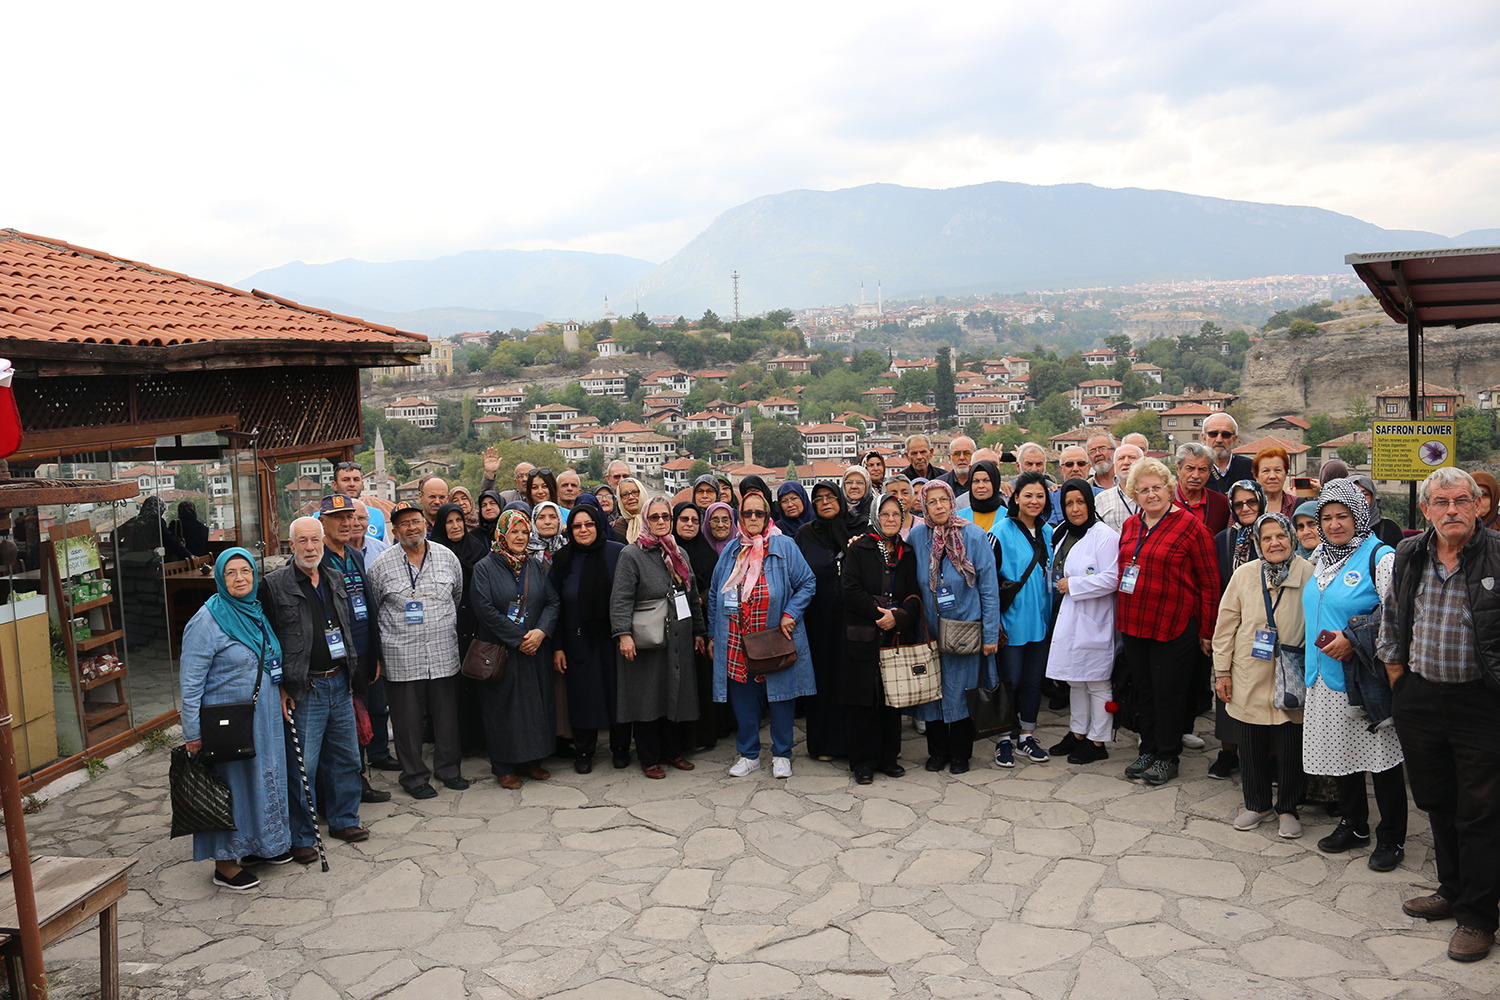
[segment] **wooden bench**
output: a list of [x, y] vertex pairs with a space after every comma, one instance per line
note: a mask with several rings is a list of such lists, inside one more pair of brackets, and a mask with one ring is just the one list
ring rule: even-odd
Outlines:
[[[32, 862], [33, 883], [42, 947], [48, 947], [97, 914], [99, 923], [102, 1000], [119, 1000], [117, 904], [127, 891], [127, 873], [138, 861], [133, 858], [73, 858], [38, 856]], [[0, 935], [7, 937], [0, 945], [12, 990], [24, 992], [24, 971], [22, 967], [17, 910], [8, 858], [0, 875]]]

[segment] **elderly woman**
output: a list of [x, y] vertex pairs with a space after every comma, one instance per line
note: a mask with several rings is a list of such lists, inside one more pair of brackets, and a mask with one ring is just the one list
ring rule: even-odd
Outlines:
[[871, 478], [867, 470], [862, 465], [851, 465], [845, 471], [842, 482], [843, 495], [850, 512], [862, 528], [870, 522], [873, 493]]
[[806, 490], [800, 482], [791, 480], [781, 484], [777, 489], [777, 505], [779, 513], [773, 520], [782, 534], [795, 539], [799, 530], [805, 525], [812, 522], [815, 517], [811, 500]]
[[1492, 474], [1485, 472], [1472, 472], [1471, 475], [1478, 487], [1478, 525], [1495, 531], [1500, 524], [1500, 491], [1500, 484]]
[[692, 487], [692, 502], [701, 511], [719, 500], [719, 489], [717, 479], [711, 474], [704, 474], [695, 480]]
[[183, 633], [180, 670], [182, 732], [189, 754], [201, 751], [201, 706], [255, 700], [253, 727], [256, 755], [249, 759], [216, 763], [215, 768], [231, 789], [234, 830], [194, 834], [194, 861], [214, 860], [213, 885], [241, 892], [259, 886], [259, 879], [240, 865], [262, 862], [281, 865], [291, 860], [288, 791], [279, 691], [281, 647], [256, 597], [258, 580], [252, 554], [243, 548], [230, 548], [219, 555], [213, 570], [217, 590], [188, 622]]
[[1296, 509], [1292, 518], [1297, 548], [1297, 554], [1305, 559], [1312, 560], [1315, 551], [1322, 542], [1318, 530], [1317, 501], [1313, 499], [1300, 504]]
[[568, 537], [562, 530], [564, 519], [560, 506], [552, 501], [543, 501], [534, 506], [531, 513], [532, 530], [528, 545], [528, 554], [541, 560], [544, 566], [550, 567], [557, 552], [567, 544]]
[[495, 532], [499, 517], [504, 508], [504, 502], [499, 493], [493, 490], [481, 492], [477, 508], [478, 522], [471, 530], [479, 539], [484, 546], [486, 553], [493, 542]]
[[455, 486], [450, 489], [449, 496], [449, 501], [459, 505], [463, 512], [467, 528], [471, 530], [478, 527], [480, 516], [471, 493], [465, 486]]
[[815, 593], [806, 613], [809, 620], [817, 625], [807, 637], [818, 693], [804, 702], [806, 717], [806, 748], [808, 755], [824, 761], [848, 754], [847, 715], [839, 690], [845, 635], [832, 623], [842, 621], [844, 604], [841, 591], [841, 567], [850, 541], [860, 534], [863, 520], [852, 515], [838, 487], [820, 482], [811, 490], [815, 517], [795, 535], [797, 545], [815, 577]]
[[961, 499], [955, 513], [986, 531], [991, 531], [997, 520], [1005, 517], [999, 511], [1006, 498], [1001, 489], [1002, 478], [995, 463], [987, 460], [981, 460], [974, 463], [970, 471], [969, 489]]
[[1220, 589], [1212, 536], [1199, 518], [1173, 503], [1175, 478], [1162, 462], [1147, 458], [1133, 465], [1125, 489], [1140, 510], [1126, 520], [1120, 541], [1120, 587], [1115, 620], [1124, 637], [1124, 653], [1141, 740], [1139, 756], [1125, 769], [1125, 777], [1160, 786], [1178, 775], [1182, 735], [1191, 721], [1194, 696], [1193, 681], [1200, 654], [1209, 655]]
[[[1290, 840], [1300, 837], [1303, 831], [1296, 809], [1305, 782], [1302, 766], [1302, 710], [1275, 707], [1277, 656], [1285, 646], [1300, 647], [1305, 637], [1302, 592], [1313, 571], [1310, 564], [1295, 553], [1294, 532], [1289, 519], [1278, 511], [1262, 515], [1253, 526], [1259, 557], [1236, 569], [1221, 600], [1213, 643], [1216, 694], [1238, 726], [1245, 810], [1232, 822], [1237, 830], [1252, 830], [1275, 815], [1279, 817], [1279, 835]], [[1273, 813], [1272, 778], [1278, 784]]]
[[618, 559], [625, 546], [608, 538], [604, 516], [596, 504], [578, 503], [567, 525], [571, 543], [559, 550], [550, 570], [551, 581], [560, 598], [560, 627], [553, 654], [554, 669], [564, 677], [567, 691], [567, 711], [575, 742], [574, 770], [581, 775], [591, 773], [600, 729], [607, 729], [614, 768], [623, 768], [629, 764], [631, 734], [629, 724], [617, 721], [617, 675], [615, 651], [605, 638], [610, 628], [612, 587]]
[[978, 686], [981, 662], [999, 649], [1000, 623], [998, 588], [994, 551], [987, 534], [976, 526], [954, 515], [955, 493], [947, 483], [936, 480], [927, 482], [923, 494], [924, 522], [913, 526], [909, 539], [915, 554], [919, 587], [927, 626], [932, 636], [940, 635], [940, 619], [981, 623], [981, 650], [968, 654], [942, 653], [942, 690], [940, 699], [913, 707], [908, 714], [925, 723], [929, 757], [924, 766], [932, 773], [948, 768], [955, 776], [969, 771], [975, 730], [968, 713], [967, 690]]
[[483, 684], [480, 689], [481, 708], [493, 772], [504, 789], [520, 789], [522, 775], [541, 781], [551, 777], [540, 763], [555, 747], [556, 734], [555, 675], [549, 638], [556, 632], [559, 615], [559, 597], [541, 560], [527, 554], [532, 531], [528, 517], [517, 511], [505, 511], [498, 520], [496, 541], [489, 556], [474, 569], [471, 598], [478, 624], [477, 639], [507, 646], [507, 664], [501, 679]]
[[[681, 751], [679, 723], [699, 717], [693, 652], [705, 650], [705, 626], [692, 569], [673, 536], [672, 509], [669, 499], [656, 495], [644, 507], [645, 530], [620, 554], [612, 591], [610, 610], [611, 631], [618, 645], [618, 721], [632, 723], [638, 759], [647, 778], [665, 778], [664, 763], [685, 771], [695, 767]], [[639, 605], [662, 601], [665, 618], [665, 643], [653, 648], [638, 648], [633, 631], [633, 617]]]
[[885, 493], [886, 464], [883, 456], [878, 450], [872, 449], [863, 454], [860, 458], [860, 464], [864, 467], [870, 478], [872, 493]]
[[[1027, 471], [1016, 480], [1006, 517], [998, 520], [989, 531], [994, 540], [999, 578], [1021, 584], [1009, 607], [1001, 613], [1004, 641], [1000, 648], [999, 665], [1013, 692], [1020, 735], [1016, 745], [1026, 759], [1040, 764], [1050, 757], [1034, 737], [1041, 702], [1041, 683], [1046, 674], [1052, 606], [1051, 559], [1054, 532], [1049, 522], [1052, 501], [1043, 472]], [[1002, 768], [1015, 767], [1012, 732], [1002, 733], [995, 746], [995, 763]]]
[[717, 502], [702, 511], [702, 523], [706, 539], [718, 555], [722, 555], [724, 549], [735, 534], [735, 513], [727, 503]]
[[[1261, 516], [1272, 509], [1259, 483], [1254, 480], [1238, 480], [1231, 485], [1228, 492], [1230, 508], [1230, 525], [1218, 533], [1215, 539], [1221, 588], [1226, 588], [1236, 570], [1259, 559], [1256, 526]], [[1235, 718], [1227, 712], [1223, 700], [1215, 702], [1215, 736], [1222, 745], [1215, 760], [1208, 768], [1208, 777], [1226, 781], [1240, 766], [1238, 753], [1239, 733]]]
[[1066, 755], [1068, 763], [1081, 765], [1109, 759], [1105, 743], [1113, 737], [1113, 720], [1107, 708], [1111, 696], [1115, 651], [1115, 596], [1118, 584], [1119, 535], [1097, 516], [1092, 486], [1084, 479], [1065, 480], [1058, 493], [1065, 517], [1054, 535], [1051, 581], [1059, 606], [1052, 633], [1046, 671], [1048, 677], [1068, 683], [1071, 713], [1069, 733], [1048, 751], [1051, 756]]
[[913, 496], [911, 483], [903, 473], [896, 473], [887, 477], [885, 484], [886, 488], [885, 492], [898, 498], [901, 502], [904, 513], [900, 536], [905, 540], [909, 537], [909, 533], [915, 522], [913, 511], [915, 503]]
[[[731, 703], [737, 725], [737, 747], [740, 755], [729, 774], [742, 778], [760, 768], [760, 723], [763, 708], [769, 708], [774, 778], [790, 778], [792, 773], [793, 722], [796, 698], [817, 693], [803, 618], [815, 592], [815, 577], [794, 541], [781, 534], [770, 522], [770, 501], [754, 490], [742, 499], [738, 532], [721, 553], [712, 582], [709, 608], [710, 653], [714, 660], [714, 701]], [[797, 660], [792, 667], [768, 674], [750, 673], [745, 657], [744, 636], [778, 626], [795, 645]]]
[[1352, 617], [1372, 613], [1388, 589], [1395, 553], [1371, 532], [1370, 508], [1361, 489], [1348, 479], [1325, 483], [1318, 498], [1318, 524], [1322, 543], [1317, 552], [1312, 581], [1302, 592], [1306, 630], [1306, 706], [1304, 710], [1303, 761], [1307, 774], [1333, 776], [1338, 789], [1340, 822], [1333, 832], [1318, 842], [1318, 850], [1333, 854], [1370, 841], [1369, 809], [1364, 772], [1370, 772], [1381, 816], [1368, 866], [1375, 871], [1392, 871], [1403, 858], [1407, 825], [1407, 799], [1402, 766], [1404, 756], [1393, 725], [1370, 732], [1362, 717], [1351, 716], [1343, 664], [1355, 656], [1346, 629]]
[[[464, 596], [457, 609], [458, 653], [461, 661], [475, 636], [476, 620], [472, 606], [472, 579], [475, 567], [489, 556], [490, 545], [481, 540], [480, 529], [467, 530], [462, 506], [451, 502], [439, 508], [428, 537], [431, 541], [448, 549], [458, 558], [462, 567]], [[460, 745], [463, 750], [482, 748], [485, 744], [483, 725], [478, 705], [478, 683], [460, 674], [456, 681], [460, 694], [458, 708]]]
[[916, 627], [922, 613], [913, 549], [902, 540], [901, 527], [906, 515], [903, 503], [891, 493], [876, 497], [875, 530], [855, 538], [841, 564], [841, 596], [843, 604], [843, 652], [839, 682], [840, 698], [846, 709], [850, 766], [858, 784], [872, 784], [875, 769], [890, 777], [901, 777], [906, 770], [899, 764], [901, 712], [886, 705], [879, 655], [881, 648], [901, 642], [915, 644], [921, 640]]
[[[1298, 505], [1298, 500], [1293, 489], [1289, 489], [1290, 465], [1289, 456], [1283, 448], [1274, 445], [1261, 448], [1252, 459], [1252, 477], [1262, 488], [1266, 502], [1266, 511], [1278, 512], [1290, 518]], [[1235, 513], [1231, 510], [1231, 523]]]
[[644, 529], [643, 504], [646, 497], [643, 484], [639, 480], [632, 478], [624, 478], [618, 483], [617, 492], [620, 509], [619, 513], [624, 521], [623, 528], [616, 528], [623, 531], [627, 543], [633, 543]]
[[[673, 507], [673, 537], [692, 568], [694, 585], [705, 607], [719, 552], [709, 542], [704, 529], [701, 510], [692, 503], [684, 501]], [[695, 652], [694, 663], [698, 704], [698, 718], [680, 725], [682, 745], [688, 750], [698, 751], [711, 750], [717, 745], [719, 730], [719, 711], [712, 698], [713, 683], [712, 660], [708, 656], [705, 650]]]

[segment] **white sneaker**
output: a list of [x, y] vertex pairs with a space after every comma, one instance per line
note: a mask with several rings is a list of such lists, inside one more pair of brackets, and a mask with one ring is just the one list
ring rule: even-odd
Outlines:
[[922, 720], [914, 720], [914, 729], [918, 735], [925, 735], [927, 728], [927, 723]]
[[779, 779], [785, 779], [792, 777], [792, 767], [790, 759], [786, 757], [773, 757], [773, 777]]
[[743, 777], [748, 775], [761, 767], [761, 761], [757, 758], [748, 758], [742, 756], [730, 769], [729, 774], [734, 777]]
[[1181, 741], [1182, 746], [1187, 749], [1198, 750], [1203, 750], [1206, 744], [1204, 740], [1199, 736], [1193, 733], [1183, 734]]

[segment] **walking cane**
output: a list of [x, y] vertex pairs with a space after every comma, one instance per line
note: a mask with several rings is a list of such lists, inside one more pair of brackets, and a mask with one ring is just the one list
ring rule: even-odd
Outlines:
[[316, 844], [322, 871], [326, 873], [329, 869], [320, 828], [318, 826], [313, 798], [305, 768], [296, 725], [293, 717], [289, 713], [287, 720], [290, 728], [301, 781], [314, 828]]

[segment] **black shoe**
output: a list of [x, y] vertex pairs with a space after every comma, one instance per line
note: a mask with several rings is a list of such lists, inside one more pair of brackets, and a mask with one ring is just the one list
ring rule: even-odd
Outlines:
[[615, 769], [622, 769], [628, 767], [630, 763], [630, 755], [629, 751], [614, 751], [612, 755], [612, 764]]
[[1102, 745], [1097, 745], [1090, 741], [1083, 741], [1081, 745], [1068, 755], [1067, 762], [1071, 764], [1080, 765], [1088, 764], [1109, 759], [1108, 749]]
[[949, 769], [951, 774], [956, 775], [967, 773], [970, 769], [970, 758], [953, 759]]
[[1066, 756], [1088, 741], [1079, 739], [1075, 734], [1070, 731], [1057, 743], [1048, 749], [1049, 756]]
[[1221, 749], [1216, 759], [1207, 771], [1208, 777], [1219, 780], [1226, 780], [1240, 767], [1238, 755]]
[[925, 769], [929, 772], [937, 773], [942, 771], [947, 767], [949, 762], [947, 758], [939, 756], [929, 756], [926, 761], [925, 765]]
[[1371, 870], [1379, 872], [1391, 872], [1398, 866], [1405, 856], [1404, 847], [1400, 845], [1378, 843], [1368, 859], [1368, 866]]
[[1155, 759], [1155, 754], [1143, 752], [1124, 770], [1124, 778], [1135, 780], [1141, 777]]
[[470, 787], [470, 782], [464, 778], [459, 776], [454, 778], [442, 779], [443, 784], [449, 789], [454, 790], [463, 790]]
[[378, 790], [367, 787], [361, 791], [361, 803], [380, 803], [389, 801], [392, 797], [391, 792], [384, 790]]
[[437, 794], [434, 788], [429, 784], [424, 784], [412, 789], [408, 789], [408, 794], [415, 799], [423, 800], [435, 797]]
[[1179, 772], [1179, 762], [1173, 758], [1155, 758], [1143, 774], [1142, 779], [1144, 783], [1155, 786], [1164, 784], [1178, 776]]
[[873, 783], [873, 770], [867, 766], [854, 769], [855, 782], [860, 785], [869, 785]]
[[212, 879], [213, 885], [237, 891], [244, 891], [257, 887], [260, 883], [259, 879], [244, 868], [234, 876], [226, 876], [220, 873], [216, 869]]
[[891, 764], [889, 765], [883, 765], [878, 769], [885, 775], [892, 778], [899, 778], [905, 775], [906, 769], [901, 764]]
[[369, 762], [369, 767], [380, 770], [398, 772], [402, 770], [402, 765], [393, 757], [388, 756], [378, 760], [373, 760]]
[[1370, 840], [1368, 829], [1363, 832], [1358, 832], [1347, 819], [1341, 819], [1334, 831], [1317, 842], [1317, 847], [1321, 852], [1333, 854], [1341, 853], [1353, 846], [1365, 844]]
[[238, 863], [243, 868], [258, 864], [285, 865], [293, 860], [293, 855], [290, 849], [276, 856], [270, 857], [255, 855], [248, 855], [240, 859]]
[[584, 754], [580, 753], [574, 759], [573, 765], [576, 773], [581, 774], [590, 774], [593, 768], [593, 758], [592, 754]]

